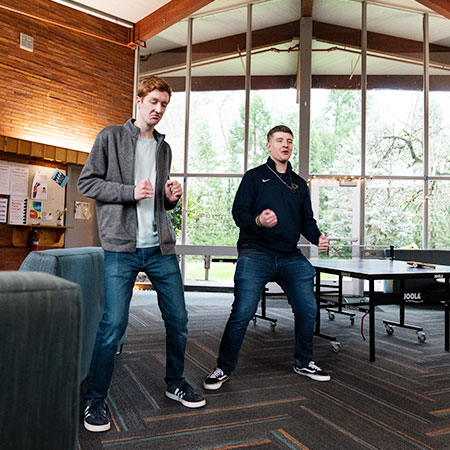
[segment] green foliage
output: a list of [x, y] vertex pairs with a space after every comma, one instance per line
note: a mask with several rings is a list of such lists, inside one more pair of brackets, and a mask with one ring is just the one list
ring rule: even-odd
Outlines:
[[[272, 125], [272, 117], [262, 97], [256, 94], [251, 97], [250, 107], [249, 130], [249, 143], [248, 166], [250, 168], [255, 167], [261, 164], [266, 160], [268, 155], [266, 147], [266, 136]], [[230, 146], [233, 150], [233, 156], [243, 155], [244, 151], [245, 121], [245, 102], [239, 107], [239, 118], [233, 124], [229, 133], [229, 140]]]
[[233, 220], [231, 213], [232, 204], [237, 188], [237, 183], [235, 179], [206, 178], [196, 180], [192, 182], [193, 186], [189, 188], [188, 223], [188, 243], [198, 245], [235, 245], [237, 240], [237, 234], [238, 230]]
[[314, 174], [353, 174], [359, 171], [360, 149], [360, 117], [361, 113], [360, 104], [360, 93], [357, 91], [331, 90], [319, 116], [313, 118], [311, 124], [311, 143], [310, 172]]
[[167, 211], [167, 213], [177, 234], [177, 235], [181, 232], [182, 226], [182, 203], [181, 199], [180, 199], [175, 208], [171, 210]]
[[431, 181], [429, 187], [429, 201], [430, 209], [429, 232], [429, 247], [433, 248], [450, 249], [450, 229], [449, 225], [450, 211], [450, 181]]
[[[402, 91], [407, 106], [390, 99], [390, 93], [373, 91], [368, 96], [367, 138], [366, 151], [367, 173], [373, 175], [414, 175], [423, 173], [423, 104], [420, 93]], [[330, 90], [324, 99], [321, 111], [312, 118], [310, 173], [317, 174], [359, 175], [361, 163], [361, 95], [360, 91]], [[208, 174], [226, 171], [239, 174], [243, 168], [245, 103], [241, 100], [237, 108], [232, 94], [214, 95], [210, 93], [208, 98], [199, 98], [197, 106], [204, 114], [197, 114], [191, 132], [189, 169]], [[387, 180], [383, 182], [368, 182], [366, 186], [366, 244], [395, 245], [422, 244], [423, 224], [423, 183], [409, 180], [395, 182]], [[231, 213], [232, 204], [240, 179], [211, 177], [189, 178], [187, 243], [202, 245], [235, 245], [238, 235]], [[269, 129], [280, 123], [287, 124], [298, 137], [298, 109], [292, 104], [277, 112], [268, 107], [263, 95], [254, 91], [251, 95], [248, 168], [253, 168], [267, 159], [266, 136]], [[324, 233], [335, 237], [352, 237], [352, 188], [321, 189], [319, 225]], [[450, 248], [450, 236], [448, 222], [450, 215], [450, 182], [433, 180], [430, 184], [429, 202], [430, 208], [430, 247]], [[446, 126], [444, 107], [437, 101], [430, 101], [430, 173], [435, 174], [450, 174], [450, 127]], [[177, 231], [181, 231], [181, 204], [171, 214]], [[220, 127], [213, 126], [207, 111], [220, 111]], [[403, 116], [393, 120], [385, 111], [390, 108], [392, 112], [409, 109]], [[297, 170], [298, 152], [295, 147], [291, 163]], [[234, 121], [222, 120], [228, 113], [232, 104]]]

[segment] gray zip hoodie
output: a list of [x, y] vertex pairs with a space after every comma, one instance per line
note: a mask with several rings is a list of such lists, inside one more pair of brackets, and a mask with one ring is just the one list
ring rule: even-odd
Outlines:
[[[102, 248], [107, 251], [131, 253], [136, 251], [136, 239], [137, 225], [136, 202], [134, 198], [134, 179], [135, 149], [140, 130], [134, 123], [135, 119], [130, 119], [123, 125], [114, 125], [104, 128], [98, 135], [78, 181], [78, 189], [81, 194], [96, 200], [96, 207], [98, 226]], [[164, 254], [175, 254], [176, 235], [166, 211], [175, 207], [177, 203], [168, 200], [165, 193], [165, 183], [169, 179], [172, 154], [170, 147], [164, 140], [165, 136], [154, 131], [154, 137], [157, 142], [157, 154], [156, 158], [157, 170], [155, 193], [155, 216], [161, 251]]]

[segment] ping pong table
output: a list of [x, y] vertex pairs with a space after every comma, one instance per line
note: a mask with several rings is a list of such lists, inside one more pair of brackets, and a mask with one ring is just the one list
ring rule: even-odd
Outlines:
[[[369, 319], [369, 355], [370, 361], [375, 361], [375, 306], [395, 304], [400, 305], [400, 322], [385, 321], [385, 326], [390, 327], [396, 326], [413, 329], [419, 331], [423, 328], [405, 324], [404, 320], [405, 304], [409, 299], [414, 298], [414, 293], [405, 290], [405, 279], [418, 278], [444, 279], [443, 288], [432, 292], [444, 301], [444, 349], [449, 352], [450, 341], [449, 332], [450, 308], [450, 266], [439, 265], [421, 268], [409, 266], [407, 262], [388, 259], [359, 259], [345, 260], [341, 259], [329, 260], [309, 259], [316, 270], [316, 300], [319, 312], [323, 302], [329, 304], [329, 300], [324, 299], [321, 287], [321, 273], [338, 275], [339, 279], [338, 288], [338, 298], [336, 304], [340, 313], [345, 306], [363, 306], [368, 307]], [[343, 277], [349, 277], [369, 281], [368, 301], [344, 304], [343, 287]], [[400, 287], [398, 291], [389, 293], [376, 291], [373, 283], [377, 280], [396, 280], [400, 280]], [[334, 349], [338, 351], [336, 339], [321, 333], [320, 325], [320, 313], [316, 321], [315, 334], [329, 339]]]

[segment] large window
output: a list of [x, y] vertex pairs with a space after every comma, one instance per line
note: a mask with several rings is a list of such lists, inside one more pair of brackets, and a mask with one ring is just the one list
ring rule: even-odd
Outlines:
[[387, 248], [391, 245], [397, 247], [413, 245], [418, 247], [422, 247], [423, 225], [423, 184], [417, 181], [395, 180], [368, 180], [366, 188], [366, 241], [371, 245], [379, 245]]
[[335, 1], [322, 0], [314, 10], [314, 18], [318, 23], [312, 44], [312, 74], [310, 174], [346, 174], [359, 175], [361, 171], [361, 93], [360, 86], [361, 64], [360, 30], [361, 26], [361, 3], [344, 0]]
[[188, 208], [187, 212], [188, 218], [187, 244], [198, 245], [235, 245], [237, 241], [238, 230], [234, 223], [231, 213], [231, 209], [236, 191], [240, 180], [236, 178], [211, 178], [191, 178], [189, 183], [188, 196]]
[[450, 180], [434, 180], [430, 182], [429, 193], [429, 247], [431, 248], [450, 249], [450, 234], [449, 230], [450, 206]]
[[[241, 125], [239, 108], [245, 103], [245, 82], [241, 67], [246, 61], [245, 50], [245, 33], [247, 27], [246, 8], [239, 8], [198, 18], [193, 20], [192, 83], [190, 114], [188, 173], [212, 174], [217, 173], [242, 173], [244, 168], [243, 159], [243, 147], [236, 137], [237, 132], [236, 127]], [[236, 56], [236, 40], [243, 54], [242, 58]]]
[[[367, 60], [368, 82], [367, 117], [367, 175], [423, 175], [423, 126], [424, 122], [423, 71], [423, 16], [397, 10], [368, 5], [367, 11], [368, 23], [368, 56]], [[382, 35], [384, 40], [373, 38]]]
[[[433, 176], [450, 176], [450, 118], [448, 112], [448, 108], [450, 104], [450, 41], [449, 20], [433, 16], [429, 18], [430, 38], [430, 103], [429, 124], [430, 144], [429, 173]], [[434, 238], [431, 234], [429, 238]]]
[[337, 90], [313, 89], [311, 99], [312, 110], [311, 119], [311, 139], [310, 170], [311, 174], [322, 174], [359, 175], [361, 171], [361, 95], [359, 90]]
[[141, 56], [141, 72], [150, 75], [158, 75], [166, 79], [171, 85], [174, 90], [165, 114], [157, 129], [167, 136], [167, 141], [172, 147], [172, 172], [182, 173], [184, 165], [185, 118], [185, 106], [186, 98], [184, 90], [186, 73], [186, 48], [187, 22], [180, 22], [147, 41], [147, 47]]
[[[211, 246], [235, 246], [239, 233], [230, 214], [234, 197], [243, 173], [267, 159], [266, 134], [276, 124], [287, 124], [295, 134], [292, 166], [298, 172], [299, 151], [309, 152], [309, 168], [301, 173], [309, 173], [319, 225], [324, 233], [360, 245], [413, 245], [437, 248], [449, 248], [448, 218], [450, 213], [450, 120], [447, 111], [450, 100], [450, 36], [448, 19], [432, 14], [418, 4], [410, 12], [406, 6], [345, 0], [314, 0], [312, 11], [311, 73], [300, 73], [300, 35], [301, 11], [308, 7], [299, 0], [269, 0], [253, 3], [250, 7], [234, 2], [214, 2], [189, 19], [168, 29], [152, 39], [143, 54], [141, 65], [142, 75], [157, 74], [167, 79], [175, 90], [167, 112], [158, 129], [166, 134], [173, 151], [172, 172], [185, 186], [185, 203], [172, 213], [179, 244]], [[304, 76], [311, 77], [310, 128], [310, 148], [299, 149], [299, 96]], [[191, 256], [186, 259], [186, 274], [196, 279], [206, 271], [209, 277], [222, 276], [213, 266], [206, 270], [203, 256]], [[192, 26], [192, 51], [191, 82], [186, 95], [186, 64], [188, 28]], [[424, 69], [426, 30], [429, 30], [429, 79]], [[247, 50], [248, 32], [251, 36], [252, 48]], [[234, 267], [229, 264], [225, 275], [229, 277]], [[365, 23], [367, 35], [361, 32]]]
[[265, 162], [269, 155], [266, 148], [267, 132], [276, 125], [282, 124], [288, 126], [293, 132], [295, 137], [293, 154], [291, 161], [294, 170], [298, 170], [298, 144], [299, 108], [297, 101], [297, 92], [295, 84], [299, 54], [299, 30], [300, 10], [296, 1], [272, 0], [254, 5], [252, 9], [252, 35], [251, 84], [249, 112], [249, 129], [248, 168], [255, 167]]

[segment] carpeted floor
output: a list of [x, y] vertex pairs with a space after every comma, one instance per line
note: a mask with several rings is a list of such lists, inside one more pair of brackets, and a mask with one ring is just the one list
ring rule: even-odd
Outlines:
[[[237, 369], [220, 391], [206, 392], [201, 387], [203, 378], [215, 365], [216, 354], [232, 300], [231, 295], [187, 293], [187, 302], [190, 316], [188, 345], [185, 372], [188, 379], [197, 390], [204, 393], [207, 403], [206, 407], [196, 410], [186, 408], [164, 396], [165, 330], [153, 295], [142, 295], [132, 305], [127, 340], [122, 354], [117, 361], [109, 398], [109, 402], [114, 424], [108, 433], [88, 433], [80, 423], [79, 450], [120, 449], [196, 450], [215, 449], [390, 449], [450, 449], [450, 354], [444, 351], [443, 332], [443, 308], [408, 307], [406, 315], [407, 322], [425, 326], [426, 343], [419, 343], [413, 330], [396, 329], [393, 336], [386, 335], [381, 319], [398, 319], [398, 307], [388, 306], [378, 310], [376, 316], [376, 362], [370, 363], [368, 359], [368, 342], [361, 338], [361, 313], [357, 313], [355, 324], [351, 325], [348, 317], [338, 316], [331, 322], [323, 310], [322, 332], [336, 335], [342, 346], [340, 353], [334, 353], [327, 340], [315, 337], [315, 361], [332, 375], [332, 382], [319, 383], [297, 375], [292, 372], [293, 334], [293, 317], [286, 300], [268, 299], [268, 315], [279, 319], [274, 333], [268, 323], [261, 320], [249, 326]], [[367, 318], [364, 332], [368, 333]]]

